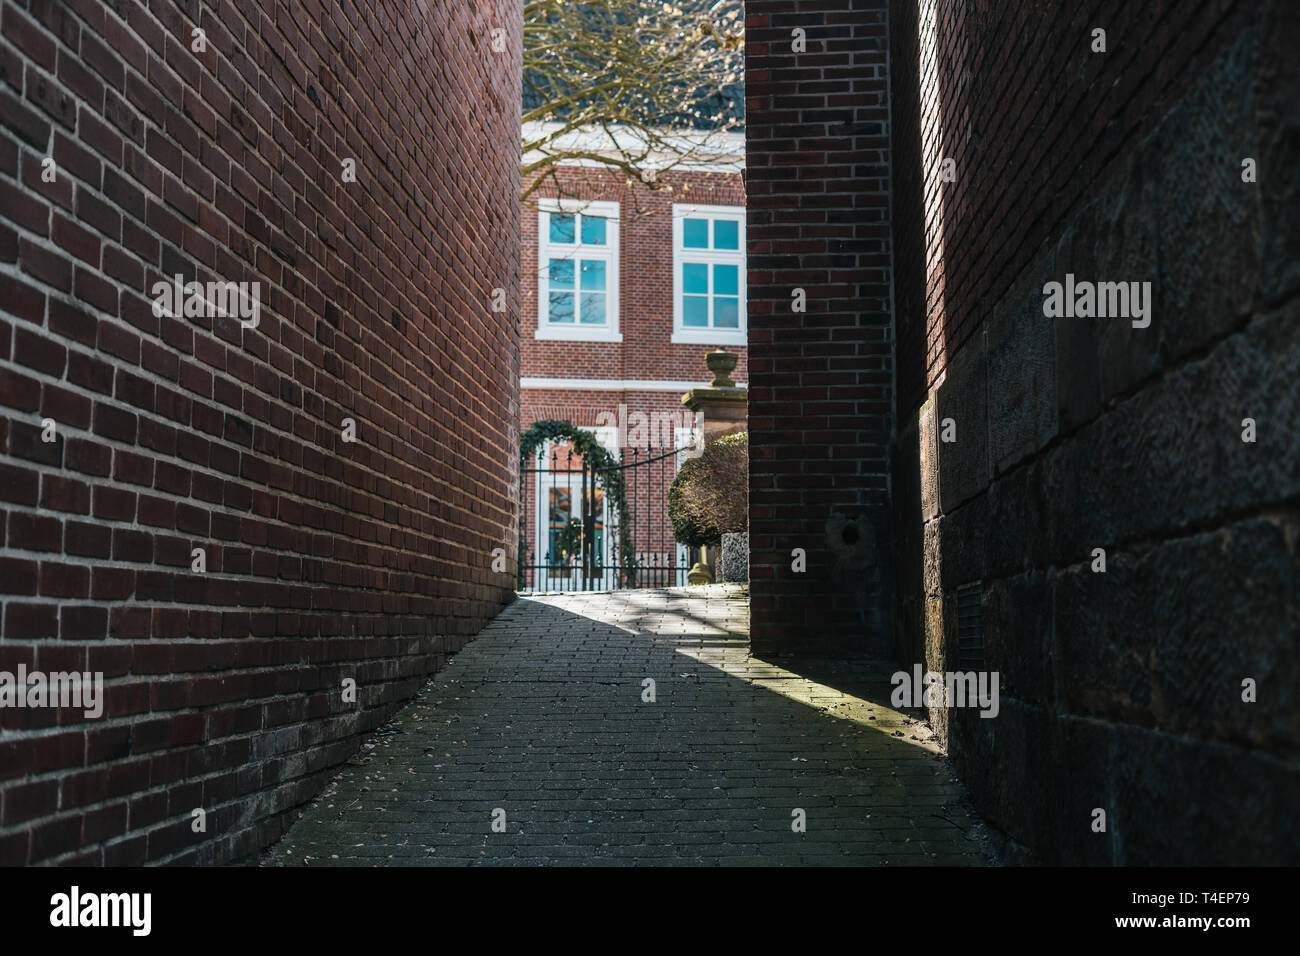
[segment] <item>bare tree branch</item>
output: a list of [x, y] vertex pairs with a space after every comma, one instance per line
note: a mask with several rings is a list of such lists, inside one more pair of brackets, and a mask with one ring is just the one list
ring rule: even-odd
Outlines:
[[684, 164], [714, 162], [737, 151], [727, 134], [742, 123], [740, 98], [743, 79], [743, 0], [527, 0], [525, 5], [523, 142], [525, 197], [533, 193], [541, 182], [557, 182], [552, 170], [562, 162], [579, 160], [626, 173], [633, 180], [653, 187], [660, 172]]

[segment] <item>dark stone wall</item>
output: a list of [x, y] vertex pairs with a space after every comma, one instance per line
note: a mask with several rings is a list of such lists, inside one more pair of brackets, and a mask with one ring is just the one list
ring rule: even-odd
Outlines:
[[[960, 709], [930, 711], [980, 812], [999, 830], [1047, 861], [1071, 864], [1293, 864], [1300, 858], [1300, 653], [1300, 490], [1300, 77], [1291, 65], [1300, 39], [1300, 8], [1285, 2], [1129, 6], [1130, 28], [1108, 30], [1109, 50], [1125, 64], [1117, 73], [1089, 58], [1088, 29], [1109, 25], [1099, 8], [1051, 20], [1082, 31], [1051, 68], [1032, 55], [1042, 32], [1026, 32], [1023, 52], [1005, 56], [1008, 39], [952, 12], [981, 4], [925, 5], [896, 21], [893, 42], [896, 98], [895, 161], [900, 395], [919, 397], [902, 407], [892, 470], [900, 658], [939, 670], [958, 670], [959, 591], [974, 586], [983, 635], [983, 667], [1001, 674], [1001, 711], [994, 720]], [[1045, 318], [1043, 286], [1068, 274], [1095, 281], [1150, 281], [1154, 300], [1150, 327], [1136, 329], [1128, 319]], [[946, 106], [926, 113], [926, 85], [961, 91], [980, 118], [955, 183], [937, 184], [918, 143], [961, 110], [937, 91], [928, 101]], [[993, 134], [1076, 174], [1061, 190], [1035, 167], [990, 165]], [[1047, 83], [1052, 70], [1094, 77], [1082, 99]], [[1007, 274], [1000, 288], [959, 265], [968, 259]], [[942, 243], [912, 236], [917, 212], [939, 226]], [[941, 343], [925, 362], [901, 354], [924, 340]], [[988, 254], [974, 245], [984, 235], [1015, 237]], [[926, 48], [963, 53], [917, 68]], [[1242, 159], [1257, 160], [1258, 182], [1242, 182]], [[977, 95], [989, 86], [1007, 91], [993, 108]], [[1092, 830], [1094, 808], [1106, 810], [1107, 831]], [[1256, 421], [1256, 442], [1242, 441], [1244, 418]], [[1246, 678], [1257, 682], [1257, 702], [1241, 699]], [[1092, 570], [1097, 548], [1105, 549], [1105, 573]], [[965, 126], [941, 134], [965, 145]], [[955, 441], [943, 441], [945, 419], [955, 425]], [[1201, 38], [1185, 49], [1180, 30]]]

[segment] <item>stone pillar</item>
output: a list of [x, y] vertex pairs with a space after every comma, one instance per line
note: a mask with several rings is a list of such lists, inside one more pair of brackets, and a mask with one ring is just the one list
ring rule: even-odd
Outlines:
[[722, 436], [745, 431], [747, 426], [747, 390], [736, 386], [729, 376], [739, 357], [721, 347], [707, 354], [706, 363], [714, 378], [708, 386], [691, 390], [683, 395], [682, 404], [697, 414], [697, 427], [702, 428], [704, 445]]
[[[739, 357], [721, 346], [706, 355], [706, 364], [714, 379], [708, 386], [693, 389], [683, 395], [681, 403], [696, 414], [696, 426], [702, 433], [703, 441], [696, 447], [700, 447], [721, 437], [745, 431], [747, 427], [747, 390], [736, 386], [730, 375]], [[693, 584], [708, 583], [714, 581], [713, 568], [708, 562], [708, 548], [702, 548], [699, 561], [691, 568], [687, 579]]]

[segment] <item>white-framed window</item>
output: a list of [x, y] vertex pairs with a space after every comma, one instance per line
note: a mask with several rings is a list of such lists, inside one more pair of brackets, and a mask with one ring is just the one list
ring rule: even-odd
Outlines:
[[745, 208], [674, 203], [673, 210], [673, 274], [674, 322], [672, 343], [746, 345], [746, 295]]
[[539, 200], [538, 263], [539, 282], [537, 339], [622, 342], [619, 325], [619, 204], [614, 202], [547, 198]]

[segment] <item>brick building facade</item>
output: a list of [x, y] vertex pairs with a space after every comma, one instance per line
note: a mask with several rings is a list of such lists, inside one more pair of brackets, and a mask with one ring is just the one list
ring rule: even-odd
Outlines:
[[[592, 166], [564, 165], [557, 170], [558, 185], [549, 181], [524, 202], [522, 230], [521, 426], [525, 431], [538, 420], [562, 420], [595, 432], [602, 444], [624, 463], [653, 458], [687, 443], [696, 420], [680, 401], [684, 392], [709, 380], [704, 355], [719, 345], [740, 355], [732, 378], [743, 383], [747, 374], [744, 227], [745, 191], [741, 172], [721, 165], [711, 169], [674, 169], [659, 176], [657, 188], [627, 182], [627, 175]], [[673, 542], [665, 511], [667, 486], [677, 465], [627, 473], [639, 485], [629, 496], [637, 552], [652, 560], [681, 566], [686, 554]], [[525, 484], [525, 546], [531, 549], [531, 561], [544, 564], [551, 547], [552, 510], [576, 516], [577, 500], [563, 489], [573, 483], [563, 477], [540, 490], [532, 477]], [[583, 296], [583, 262], [597, 262], [603, 299], [596, 303], [597, 312], [584, 316], [567, 296]], [[570, 258], [578, 264], [573, 277], [551, 272]], [[670, 583], [685, 584], [684, 565]], [[566, 459], [568, 447], [549, 449]], [[592, 230], [589, 243], [581, 243], [584, 229]]]
[[[1300, 744], [1296, 723], [1300, 446], [1297, 185], [1300, 83], [1288, 65], [1300, 36], [1300, 14], [1290, 2], [1009, 3], [882, 0], [789, 4], [754, 0], [747, 4], [752, 603], [755, 651], [799, 650], [825, 642], [816, 613], [831, 603], [862, 618], [848, 652], [865, 654], [885, 636], [907, 668], [996, 671], [1002, 679], [999, 715], [932, 706], [929, 713], [983, 816], [1019, 848], [1052, 862], [1104, 864], [1297, 863], [1300, 844], [1291, 808], [1300, 796]], [[1059, 318], [1047, 314], [1048, 283], [1117, 282], [1149, 283], [1141, 315]], [[853, 513], [869, 515], [873, 551], [856, 565], [841, 553]], [[791, 570], [791, 549], [807, 548], [808, 573]], [[796, 286], [807, 291], [806, 313], [789, 308]]]
[[[448, 4], [255, 2], [4, 2], [0, 6], [0, 369], [0, 672], [103, 672], [103, 715], [90, 720], [77, 708], [0, 708], [0, 863], [220, 862], [250, 854], [280, 834], [290, 814], [441, 664], [513, 597], [513, 569], [492, 571], [492, 550], [511, 547], [517, 510], [520, 7], [504, 0]], [[258, 282], [259, 322], [154, 311], [156, 281]], [[505, 311], [493, 311], [494, 289], [505, 289]]]

